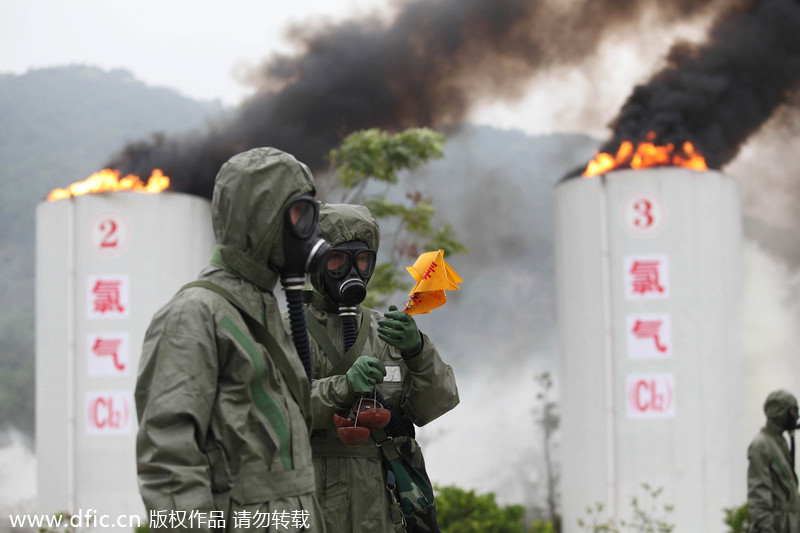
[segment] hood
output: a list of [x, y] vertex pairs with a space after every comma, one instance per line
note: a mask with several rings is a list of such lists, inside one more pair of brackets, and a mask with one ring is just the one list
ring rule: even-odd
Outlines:
[[212, 215], [214, 231], [219, 253], [226, 268], [234, 271], [263, 289], [271, 290], [274, 286], [284, 261], [282, 243], [284, 209], [289, 200], [304, 194], [315, 195], [315, 186], [311, 172], [306, 165], [298, 161], [291, 155], [274, 148], [266, 147], [252, 149], [234, 156], [223, 165], [216, 177], [212, 200]]
[[792, 394], [785, 390], [778, 390], [769, 394], [764, 404], [764, 412], [769, 420], [782, 428], [786, 419], [788, 413], [791, 408], [798, 405], [797, 399]]
[[[322, 238], [326, 240], [332, 248], [345, 242], [354, 241], [361, 241], [377, 253], [380, 239], [380, 231], [377, 219], [367, 207], [361, 205], [339, 204], [324, 204], [320, 207], [319, 222], [322, 233]], [[313, 288], [319, 293], [325, 295], [322, 273], [310, 275]]]

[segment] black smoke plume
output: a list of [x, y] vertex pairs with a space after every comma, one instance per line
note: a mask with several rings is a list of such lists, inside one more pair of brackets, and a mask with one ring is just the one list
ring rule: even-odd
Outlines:
[[720, 169], [735, 157], [745, 141], [785, 104], [795, 104], [800, 86], [800, 0], [762, 0], [749, 2], [727, 11], [714, 22], [704, 43], [697, 46], [683, 42], [673, 46], [666, 59], [666, 65], [646, 83], [636, 87], [612, 123], [613, 136], [600, 150], [615, 154], [623, 141], [641, 142], [650, 131], [655, 132], [655, 144], [682, 146], [684, 141], [690, 141], [705, 158], [709, 168]]
[[602, 40], [612, 29], [635, 22], [648, 10], [657, 9], [665, 24], [697, 15], [735, 0], [572, 0], [419, 0], [405, 3], [389, 26], [371, 18], [324, 26], [294, 26], [289, 35], [303, 52], [293, 56], [280, 55], [269, 58], [256, 74], [260, 88], [239, 107], [234, 117], [204, 133], [175, 139], [160, 136], [127, 145], [107, 166], [146, 177], [155, 168], [161, 168], [171, 179], [171, 189], [210, 197], [214, 178], [221, 164], [234, 154], [256, 146], [273, 146], [291, 153], [317, 171], [325, 167], [325, 155], [350, 132], [372, 127], [395, 131], [411, 127], [456, 128], [475, 104], [488, 100], [521, 98], [526, 81], [548, 67], [575, 63], [594, 53]]

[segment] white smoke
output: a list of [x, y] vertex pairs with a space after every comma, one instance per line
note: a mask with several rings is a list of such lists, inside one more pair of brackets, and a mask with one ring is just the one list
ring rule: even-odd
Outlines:
[[751, 241], [746, 241], [743, 249], [744, 271], [743, 314], [743, 350], [747, 367], [747, 391], [749, 397], [762, 400], [746, 406], [745, 427], [754, 435], [765, 422], [761, 403], [771, 391], [781, 388], [785, 389], [800, 397], [800, 358], [797, 354], [800, 346], [800, 316], [797, 305], [798, 289], [798, 270], [780, 259], [767, 253], [761, 244]]
[[32, 512], [34, 507], [36, 494], [36, 459], [28, 441], [24, 436], [14, 429], [7, 429], [0, 437], [0, 533], [22, 532], [19, 528], [11, 529], [9, 514], [28, 514]]
[[711, 20], [711, 15], [665, 25], [654, 18], [659, 15], [651, 10], [641, 23], [629, 28], [617, 28], [613, 36], [603, 40], [599, 45], [597, 51], [576, 65], [556, 66], [538, 74], [531, 79], [521, 100], [516, 102], [490, 100], [474, 109], [469, 116], [470, 122], [517, 130], [534, 135], [556, 132], [580, 132], [600, 138], [609, 136], [608, 124], [615, 116], [634, 86], [645, 81], [661, 67], [665, 55], [676, 40], [701, 41]]
[[724, 171], [737, 178], [741, 186], [743, 207], [745, 213], [777, 227], [794, 230], [800, 230], [800, 210], [797, 205], [800, 198], [800, 173], [797, 169], [797, 159], [795, 153], [797, 136], [800, 131], [800, 112], [795, 111], [790, 113], [779, 113], [746, 143], [735, 160]]
[[[537, 424], [538, 415], [537, 410], [541, 404], [536, 397], [541, 388], [535, 383], [535, 376], [545, 371], [554, 376], [555, 370], [544, 365], [541, 358], [530, 357], [512, 369], [499, 364], [492, 370], [463, 374], [455, 367], [461, 401], [457, 407], [425, 427], [419, 428], [417, 436], [424, 452], [427, 470], [432, 482], [440, 486], [455, 485], [465, 490], [474, 490], [479, 493], [493, 492], [502, 505], [528, 505], [545, 503], [545, 468], [542, 430]], [[502, 353], [504, 349], [493, 343], [492, 352]], [[557, 391], [553, 390], [549, 393], [553, 400], [557, 400]]]

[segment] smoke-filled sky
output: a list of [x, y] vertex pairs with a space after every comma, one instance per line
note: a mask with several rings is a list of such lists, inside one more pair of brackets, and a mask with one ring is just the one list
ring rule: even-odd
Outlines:
[[170, 87], [194, 98], [220, 100], [237, 108], [236, 117], [207, 131], [176, 139], [142, 140], [120, 149], [107, 163], [144, 176], [155, 167], [164, 168], [173, 179], [173, 188], [203, 194], [203, 187], [184, 182], [215, 171], [231, 155], [254, 146], [272, 145], [291, 152], [314, 168], [348, 132], [373, 126], [393, 130], [416, 126], [444, 128], [467, 120], [518, 129], [530, 133], [577, 130], [606, 137], [608, 150], [616, 149], [622, 140], [640, 141], [655, 130], [657, 143], [693, 141], [713, 168], [721, 168], [737, 156], [742, 145], [785, 102], [795, 103], [800, 74], [800, 50], [794, 29], [800, 19], [800, 7], [794, 0], [548, 0], [338, 0], [283, 3], [246, 0], [182, 2], [76, 0], [68, 3], [51, 0], [33, 0], [5, 5], [0, 15], [0, 72], [20, 73], [30, 68], [79, 63], [130, 70], [146, 83]]
[[[412, 32], [420, 53], [438, 52], [445, 62], [417, 63], [415, 55], [396, 56], [382, 48], [369, 49], [382, 22], [386, 27], [406, 3], [388, 0], [299, 0], [292, 2], [244, 0], [157, 1], [105, 0], [29, 0], [25, 2], [6, 2], [0, 10], [0, 73], [23, 73], [26, 69], [75, 64], [127, 69], [148, 84], [173, 88], [194, 99], [216, 99], [234, 107], [256, 92], [254, 81], [264, 86], [264, 76], [254, 75], [262, 65], [270, 65], [270, 82], [285, 83], [286, 72], [298, 63], [289, 59], [304, 52], [304, 46], [323, 43], [313, 35], [339, 39], [360, 52], [372, 52], [371, 61], [407, 69], [409, 85], [427, 78], [448, 79], [451, 83], [434, 87], [440, 97], [429, 102], [433, 110], [414, 110], [419, 119], [434, 110], [444, 118], [470, 118], [474, 121], [536, 133], [563, 130], [605, 134], [607, 124], [635, 84], [651, 73], [677, 36], [700, 38], [706, 22], [704, 12], [732, 0], [663, 2], [651, 0], [624, 1], [548, 0], [513, 2], [416, 2], [423, 6], [441, 5], [427, 17], [419, 8], [394, 29], [395, 38], [402, 32]], [[436, 25], [446, 22], [454, 26], [471, 17], [482, 22], [465, 29], [463, 35], [442, 32], [446, 28], [421, 26], [422, 16]], [[448, 38], [434, 44], [423, 34], [433, 28]], [[647, 25], [647, 46], [639, 45], [643, 25]], [[495, 43], [503, 48], [496, 54], [485, 54]], [[481, 13], [479, 6], [506, 6]], [[324, 55], [315, 52], [314, 61], [324, 61]], [[443, 59], [456, 50], [455, 61]], [[380, 22], [362, 22], [372, 16]], [[661, 6], [649, 16], [651, 6]], [[338, 54], [347, 50], [331, 47]], [[359, 65], [338, 65], [345, 69]], [[319, 30], [326, 26], [337, 31]]]
[[[169, 87], [196, 99], [219, 99], [233, 110], [232, 117], [211, 129], [174, 138], [143, 138], [121, 147], [102, 164], [144, 176], [158, 166], [171, 176], [173, 189], [209, 196], [215, 172], [229, 156], [253, 146], [272, 145], [293, 153], [317, 171], [326, 153], [354, 128], [378, 127], [391, 130], [413, 126], [444, 128], [463, 121], [520, 130], [526, 133], [581, 132], [606, 141], [603, 147], [613, 151], [622, 139], [640, 140], [651, 130], [659, 131], [659, 139], [680, 145], [685, 140], [693, 141], [712, 167], [731, 171], [756, 166], [764, 180], [774, 165], [764, 167], [757, 145], [768, 136], [785, 140], [789, 122], [774, 110], [797, 109], [800, 65], [800, 3], [796, 0], [331, 0], [298, 0], [291, 3], [250, 0], [196, 1], [114, 0], [30, 0], [5, 3], [0, 10], [0, 73], [23, 73], [26, 69], [74, 64], [127, 69], [147, 84]], [[775, 203], [756, 186], [752, 195], [745, 183], [745, 206]], [[796, 212], [794, 201], [783, 211]]]

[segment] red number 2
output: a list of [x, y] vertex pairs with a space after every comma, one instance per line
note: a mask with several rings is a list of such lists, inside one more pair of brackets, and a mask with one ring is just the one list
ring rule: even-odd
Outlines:
[[99, 246], [102, 248], [114, 248], [118, 246], [119, 242], [116, 236], [117, 226], [116, 222], [110, 218], [100, 223], [99, 229], [104, 233]]

